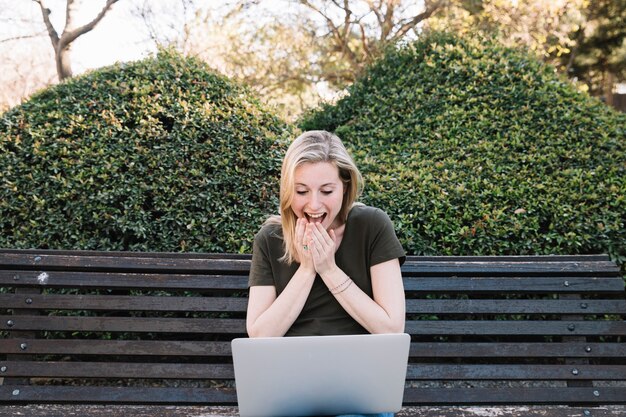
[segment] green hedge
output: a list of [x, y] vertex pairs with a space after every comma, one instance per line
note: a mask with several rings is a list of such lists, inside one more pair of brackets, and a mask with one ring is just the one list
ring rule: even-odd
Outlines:
[[366, 181], [364, 202], [386, 209], [396, 224], [399, 237], [410, 254], [445, 255], [566, 254], [609, 253], [617, 262], [626, 262], [626, 179], [626, 116], [578, 91], [551, 68], [518, 51], [504, 48], [489, 40], [472, 37], [460, 38], [443, 33], [430, 33], [413, 43], [393, 48], [349, 89], [349, 94], [334, 105], [326, 105], [306, 115], [299, 124], [302, 129], [325, 129], [334, 131], [347, 142], [364, 173]]
[[276, 212], [280, 161], [293, 129], [270, 112], [246, 89], [215, 73], [199, 60], [183, 57], [171, 51], [161, 51], [157, 56], [130, 64], [121, 64], [96, 71], [42, 91], [23, 104], [3, 114], [0, 119], [0, 247], [118, 250], [233, 252], [249, 252], [254, 234], [267, 214]]

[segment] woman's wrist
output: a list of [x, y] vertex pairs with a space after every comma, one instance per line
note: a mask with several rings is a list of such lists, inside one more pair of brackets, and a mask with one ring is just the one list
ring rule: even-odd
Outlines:
[[339, 284], [334, 287], [330, 288], [329, 287], [329, 292], [334, 295], [340, 294], [349, 288], [353, 282], [353, 281], [350, 277], [346, 277], [346, 279]]
[[320, 274], [324, 282], [328, 288], [330, 292], [333, 292], [340, 289], [351, 281], [351, 278], [346, 274], [340, 268], [335, 265], [333, 269]]
[[313, 278], [315, 277], [317, 273], [312, 262], [307, 262], [309, 263], [301, 263], [299, 267], [299, 270]]

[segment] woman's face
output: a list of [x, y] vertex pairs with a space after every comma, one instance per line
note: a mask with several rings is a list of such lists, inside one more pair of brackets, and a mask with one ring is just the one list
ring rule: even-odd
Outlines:
[[344, 192], [344, 185], [339, 176], [339, 170], [334, 164], [327, 162], [305, 163], [295, 169], [295, 189], [291, 207], [298, 218], [305, 218], [310, 223], [321, 223], [327, 230], [340, 226], [340, 220], [336, 217], [341, 210]]

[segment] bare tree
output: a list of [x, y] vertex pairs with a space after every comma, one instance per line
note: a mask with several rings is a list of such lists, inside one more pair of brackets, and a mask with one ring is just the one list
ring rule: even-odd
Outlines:
[[336, 84], [341, 85], [352, 82], [364, 67], [383, 52], [386, 46], [394, 43], [403, 38], [412, 30], [439, 10], [449, 4], [450, 0], [423, 0], [423, 7], [418, 7], [415, 1], [395, 0], [293, 0], [320, 16], [327, 32], [321, 36], [327, 38], [330, 48], [327, 52], [331, 54], [338, 55], [343, 63], [347, 63], [348, 67], [341, 70], [337, 69], [334, 75], [331, 70], [327, 74], [330, 81]]
[[386, 46], [406, 37], [424, 21], [454, 0], [426, 0], [422, 2], [410, 0], [227, 0], [212, 3], [196, 0], [171, 0], [165, 5], [145, 0], [134, 12], [140, 18], [148, 29], [151, 38], [157, 45], [173, 47], [185, 54], [198, 55], [220, 71], [251, 86], [267, 101], [276, 106], [287, 119], [295, 118], [305, 108], [332, 97], [355, 80], [366, 65], [381, 55]]
[[46, 4], [46, 0], [31, 0], [40, 6], [42, 17], [55, 53], [55, 57], [57, 73], [59, 80], [63, 80], [72, 76], [71, 60], [70, 53], [71, 44], [79, 37], [93, 30], [96, 26], [105, 16], [110, 9], [119, 0], [107, 0], [104, 6], [95, 18], [86, 24], [77, 27], [75, 20], [76, 12], [78, 6], [75, 0], [66, 0], [66, 18], [64, 30], [59, 36], [50, 19], [51, 11]]

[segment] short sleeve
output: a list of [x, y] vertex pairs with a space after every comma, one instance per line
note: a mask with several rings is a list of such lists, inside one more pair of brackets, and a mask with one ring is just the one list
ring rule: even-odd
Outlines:
[[401, 244], [396, 235], [393, 224], [387, 214], [383, 211], [379, 209], [375, 209], [372, 221], [371, 250], [371, 266], [388, 261], [392, 259], [398, 258], [401, 266], [406, 260], [406, 254]]
[[248, 284], [249, 287], [256, 286], [271, 285], [275, 285], [270, 254], [269, 237], [269, 232], [267, 227], [263, 227], [255, 236], [253, 244], [253, 249], [251, 266]]

